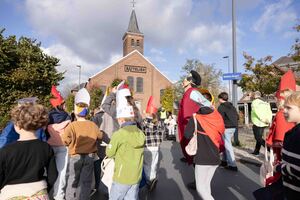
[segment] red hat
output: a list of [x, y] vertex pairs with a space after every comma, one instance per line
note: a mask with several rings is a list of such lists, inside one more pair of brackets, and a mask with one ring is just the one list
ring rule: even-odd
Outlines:
[[54, 98], [52, 98], [51, 97], [50, 102], [53, 107], [56, 107], [62, 104], [64, 101], [63, 97], [60, 95], [59, 91], [57, 91], [56, 86], [52, 86], [51, 90], [51, 94], [52, 94]]
[[147, 104], [146, 113], [155, 114], [157, 111], [157, 109], [154, 104], [154, 98], [155, 97], [151, 96], [150, 97]]
[[281, 78], [279, 85], [278, 91], [276, 92], [276, 96], [277, 98], [281, 98], [280, 96], [280, 92], [284, 90], [289, 89], [293, 91], [296, 91], [296, 82], [294, 74], [292, 71], [293, 70], [288, 70]]

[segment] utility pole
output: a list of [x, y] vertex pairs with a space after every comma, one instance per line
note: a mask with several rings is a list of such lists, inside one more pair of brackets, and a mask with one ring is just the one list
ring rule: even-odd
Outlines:
[[[233, 56], [232, 54], [233, 62], [233, 73], [237, 73], [237, 66], [236, 49], [236, 21], [235, 4], [235, 0], [232, 0], [232, 44]], [[237, 108], [237, 80], [233, 80], [232, 97], [232, 101], [233, 105]]]

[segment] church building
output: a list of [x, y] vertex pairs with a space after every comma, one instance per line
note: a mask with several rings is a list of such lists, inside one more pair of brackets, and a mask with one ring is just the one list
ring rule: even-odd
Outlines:
[[146, 110], [147, 102], [150, 96], [154, 96], [156, 106], [160, 108], [160, 101], [161, 95], [166, 87], [172, 86], [171, 80], [161, 73], [158, 68], [147, 59], [144, 55], [144, 35], [139, 29], [136, 14], [134, 8], [131, 13], [130, 19], [127, 31], [125, 33], [122, 39], [123, 41], [123, 56], [121, 59], [100, 71], [89, 78], [86, 87], [88, 90], [94, 87], [100, 88], [104, 91], [110, 86], [113, 80], [117, 79], [128, 80], [129, 86], [133, 92], [133, 96], [136, 101], [136, 103], [142, 113]]

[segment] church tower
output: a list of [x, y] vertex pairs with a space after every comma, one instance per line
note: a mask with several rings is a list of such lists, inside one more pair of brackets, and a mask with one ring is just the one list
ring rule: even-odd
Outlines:
[[123, 56], [125, 56], [131, 52], [135, 50], [138, 50], [142, 55], [144, 51], [144, 37], [143, 33], [140, 32], [138, 25], [137, 19], [134, 8], [133, 6], [133, 10], [132, 10], [129, 23], [128, 28], [122, 39], [123, 39]]

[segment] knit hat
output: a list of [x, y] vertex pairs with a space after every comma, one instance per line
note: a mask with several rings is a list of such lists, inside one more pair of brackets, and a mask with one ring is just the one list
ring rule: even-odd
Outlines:
[[90, 104], [90, 96], [88, 91], [84, 88], [81, 89], [76, 93], [75, 98], [75, 105], [79, 103], [83, 103], [89, 106]]
[[201, 76], [198, 74], [199, 73], [193, 70], [191, 70], [189, 75], [188, 75], [186, 79], [192, 83], [193, 84], [197, 86], [200, 86], [201, 84]]
[[[88, 114], [88, 107], [90, 103], [90, 96], [88, 92], [85, 88], [83, 88], [79, 90], [75, 96], [75, 107], [74, 111], [77, 116], [84, 117]], [[79, 103], [86, 104], [86, 106], [82, 106], [78, 104], [81, 104]]]
[[64, 100], [63, 98], [59, 92], [56, 88], [56, 86], [52, 86], [51, 90], [51, 94], [52, 94], [54, 98], [52, 98], [51, 97], [50, 102], [53, 107], [56, 107], [62, 104], [63, 102], [64, 104]]

